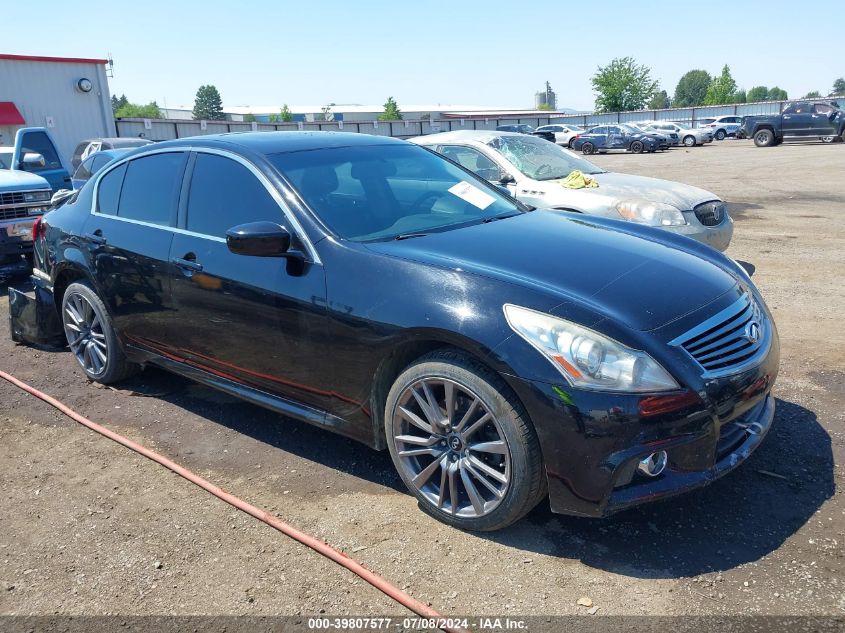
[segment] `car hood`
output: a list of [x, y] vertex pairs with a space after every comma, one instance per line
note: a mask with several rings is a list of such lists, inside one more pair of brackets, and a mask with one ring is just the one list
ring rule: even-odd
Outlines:
[[37, 175], [17, 170], [4, 170], [0, 169], [0, 192], [9, 191], [16, 191], [38, 189], [50, 189], [49, 183], [43, 178]]
[[682, 211], [691, 210], [699, 204], [720, 199], [714, 194], [702, 189], [681, 183], [659, 179], [618, 173], [609, 172], [592, 175], [599, 187], [573, 190], [561, 186], [562, 180], [542, 181], [532, 181], [532, 187], [543, 192], [543, 199], [548, 204], [539, 206], [563, 206], [586, 212], [596, 212], [607, 217], [607, 210], [614, 210], [618, 202], [634, 200], [643, 200], [668, 204]]
[[[551, 210], [539, 210], [507, 219], [428, 235], [407, 240], [369, 243], [366, 247], [382, 254], [480, 275], [531, 288], [549, 294], [557, 306], [576, 302], [600, 318], [610, 318], [627, 327], [645, 331], [657, 328], [714, 300], [734, 287], [738, 281], [733, 275], [713, 263], [661, 240], [660, 230], [648, 231], [650, 238], [646, 239], [615, 229], [626, 225], [612, 222], [594, 223], [583, 216]], [[506, 290], [501, 297], [502, 304], [509, 302]]]

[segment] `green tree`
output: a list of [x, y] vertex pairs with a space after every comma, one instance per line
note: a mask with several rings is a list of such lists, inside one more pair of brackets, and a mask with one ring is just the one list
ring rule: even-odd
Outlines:
[[651, 78], [651, 72], [649, 68], [638, 64], [632, 57], [614, 58], [607, 66], [599, 67], [591, 80], [596, 97], [595, 106], [598, 112], [629, 111], [642, 109], [658, 88], [658, 82]]
[[155, 101], [145, 105], [135, 104], [128, 102], [117, 110], [114, 115], [117, 118], [139, 118], [158, 119], [163, 118], [160, 110]]
[[384, 112], [378, 116], [378, 120], [383, 121], [402, 120], [402, 114], [396, 102], [391, 95], [384, 104]]
[[768, 90], [768, 101], [783, 101], [788, 99], [788, 95], [786, 91], [775, 86]]
[[293, 115], [290, 110], [288, 104], [284, 104], [280, 112], [279, 117], [282, 122], [289, 122], [293, 121]]
[[551, 105], [547, 103], [543, 103], [538, 106], [537, 105], [537, 110], [544, 111], [551, 111], [552, 109]]
[[746, 91], [743, 89], [741, 89], [736, 92], [734, 96], [733, 103], [745, 103], [748, 101]]
[[768, 100], [769, 96], [769, 92], [767, 86], [756, 86], [748, 91], [747, 96], [747, 102], [757, 102], [764, 101]]
[[256, 122], [256, 118], [254, 114], [250, 113], [248, 113], [244, 115], [243, 120], [244, 122], [248, 122], [253, 123], [251, 122]]
[[822, 96], [819, 91], [810, 91], [802, 98], [809, 99], [814, 99], [821, 98]]
[[704, 100], [704, 105], [716, 105], [733, 103], [736, 95], [737, 87], [736, 83], [731, 74], [729, 66], [726, 64], [723, 68], [721, 74], [713, 79], [708, 88]]
[[112, 95], [111, 99], [111, 103], [114, 114], [122, 107], [130, 104], [124, 93], [119, 98], [115, 95]]
[[196, 120], [225, 120], [225, 115], [223, 112], [222, 100], [219, 92], [215, 86], [211, 85], [203, 85], [197, 90], [193, 112], [193, 118]]
[[840, 77], [834, 81], [832, 91], [830, 96], [836, 96], [845, 95], [845, 78]]
[[671, 108], [671, 102], [666, 90], [660, 90], [659, 92], [655, 92], [648, 104], [648, 109], [653, 110]]
[[675, 107], [684, 107], [701, 105], [704, 101], [708, 88], [711, 83], [712, 79], [709, 73], [704, 70], [695, 69], [689, 71], [683, 75], [677, 84], [672, 102]]

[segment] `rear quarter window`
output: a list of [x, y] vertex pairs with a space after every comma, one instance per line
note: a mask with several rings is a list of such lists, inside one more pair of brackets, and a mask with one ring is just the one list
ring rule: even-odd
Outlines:
[[124, 164], [110, 171], [99, 181], [97, 197], [97, 211], [102, 214], [109, 215], [117, 215], [118, 205], [122, 186], [126, 170], [126, 164]]

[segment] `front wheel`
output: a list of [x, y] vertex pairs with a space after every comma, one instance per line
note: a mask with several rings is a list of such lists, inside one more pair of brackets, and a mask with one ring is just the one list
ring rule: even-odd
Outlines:
[[757, 147], [767, 147], [772, 146], [775, 142], [775, 137], [772, 131], [767, 129], [763, 129], [758, 131], [754, 136], [754, 142]]
[[719, 129], [715, 134], [715, 139], [719, 141], [721, 141], [725, 139], [727, 135], [726, 131], [722, 129]]
[[62, 298], [62, 319], [64, 330], [68, 344], [77, 361], [89, 379], [104, 384], [108, 384], [125, 379], [137, 371], [138, 366], [128, 361], [119, 345], [107, 311], [103, 303], [93, 289], [86, 282], [75, 282], [68, 286]]
[[683, 144], [687, 147], [694, 147], [696, 144], [696, 140], [694, 136], [690, 135], [687, 136], [683, 138]]
[[836, 140], [836, 136], [823, 136], [819, 139], [824, 143], [832, 143]]
[[635, 141], [631, 143], [629, 148], [632, 153], [637, 154], [642, 153], [644, 146], [641, 141]]
[[442, 350], [422, 357], [402, 372], [388, 394], [385, 410], [385, 430], [391, 457], [405, 485], [418, 500], [422, 510], [444, 523], [466, 530], [490, 531], [506, 527], [526, 515], [546, 494], [546, 483], [538, 439], [525, 411], [514, 395], [499, 376], [476, 361], [456, 351]]
[[583, 154], [587, 155], [591, 155], [595, 153], [595, 146], [591, 143], [589, 142], [585, 142], [582, 146], [581, 150]]

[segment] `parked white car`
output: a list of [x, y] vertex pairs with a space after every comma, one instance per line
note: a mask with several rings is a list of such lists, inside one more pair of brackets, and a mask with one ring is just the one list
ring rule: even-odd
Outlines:
[[[724, 202], [711, 192], [681, 183], [627, 174], [608, 172], [568, 150], [537, 137], [497, 131], [462, 130], [411, 138], [411, 142], [431, 148], [492, 183], [504, 187], [521, 202], [536, 208], [549, 208], [591, 214], [648, 225], [690, 237], [722, 251], [729, 246], [734, 226]], [[572, 189], [562, 186], [562, 181], [575, 169], [596, 180], [598, 187]]]
[[702, 119], [699, 123], [699, 127], [709, 129], [713, 132], [715, 139], [720, 141], [729, 136], [735, 136], [738, 129], [740, 129], [742, 117], [733, 115], [727, 115], [718, 117]]
[[539, 127], [534, 131], [539, 132], [550, 132], [555, 134], [555, 142], [560, 145], [571, 148], [572, 141], [577, 135], [585, 133], [585, 129], [579, 126], [568, 124], [552, 124]]
[[714, 136], [712, 130], [708, 128], [691, 128], [675, 122], [663, 121], [651, 121], [640, 124], [648, 129], [660, 132], [673, 132], [677, 134], [680, 142], [687, 147], [691, 147], [713, 142]]

